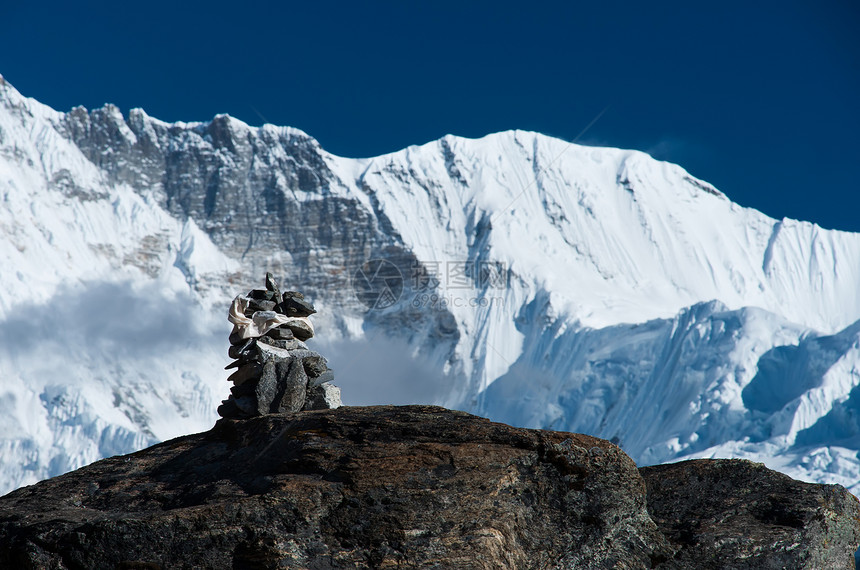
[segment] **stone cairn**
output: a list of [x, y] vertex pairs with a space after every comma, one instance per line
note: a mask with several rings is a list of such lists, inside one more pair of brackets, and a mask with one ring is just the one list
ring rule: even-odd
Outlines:
[[266, 273], [266, 289], [256, 289], [233, 299], [227, 318], [234, 326], [229, 338], [231, 346], [228, 355], [236, 360], [225, 369], [237, 369], [227, 379], [233, 383], [230, 397], [219, 406], [218, 412], [223, 418], [242, 419], [273, 413], [295, 412], [302, 410], [331, 409], [341, 406], [340, 389], [329, 382], [335, 378], [325, 358], [316, 352], [308, 349], [304, 342], [314, 336], [314, 329], [308, 317], [316, 311], [300, 292], [288, 291], [281, 293], [271, 273]]

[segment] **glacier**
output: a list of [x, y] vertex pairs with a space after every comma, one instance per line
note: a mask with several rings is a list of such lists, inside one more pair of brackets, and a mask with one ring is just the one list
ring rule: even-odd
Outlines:
[[[252, 127], [223, 114], [206, 123], [164, 123], [135, 108], [124, 115], [115, 106], [59, 112], [22, 95], [0, 77], [0, 411], [0, 494], [96, 460], [211, 427], [218, 402], [226, 396], [227, 305], [236, 292], [252, 287], [268, 269], [288, 287], [306, 292], [318, 308], [316, 348], [328, 356], [347, 404], [434, 402], [520, 426], [582, 432], [612, 440], [642, 465], [695, 457], [746, 457], [805, 480], [843, 485], [860, 493], [860, 234], [828, 230], [803, 221], [778, 220], [732, 202], [725, 194], [677, 166], [636, 151], [583, 146], [531, 132], [508, 131], [473, 140], [452, 136], [375, 158], [334, 157], [303, 131], [270, 125]], [[356, 275], [371, 260], [385, 260], [401, 278], [396, 297], [377, 307], [364, 303]]]

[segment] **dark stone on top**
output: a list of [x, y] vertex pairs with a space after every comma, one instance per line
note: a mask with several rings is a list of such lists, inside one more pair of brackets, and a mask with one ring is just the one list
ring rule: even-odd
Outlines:
[[257, 311], [272, 311], [276, 310], [277, 303], [273, 300], [269, 300], [251, 299], [245, 312], [245, 316], [250, 317]]
[[312, 315], [312, 314], [317, 313], [312, 304], [302, 299], [294, 297], [287, 297], [277, 306], [276, 310], [288, 316], [305, 317]]
[[266, 275], [265, 282], [267, 290], [272, 291], [274, 294], [273, 300], [279, 305], [282, 301], [282, 296], [280, 292], [278, 284], [271, 272], [267, 272]]
[[255, 289], [250, 291], [246, 296], [252, 299], [271, 301], [274, 299], [274, 292], [269, 290], [261, 289]]
[[277, 283], [274, 278], [273, 274], [271, 272], [267, 272], [265, 276], [265, 283], [267, 290], [274, 291], [279, 291], [279, 287]]

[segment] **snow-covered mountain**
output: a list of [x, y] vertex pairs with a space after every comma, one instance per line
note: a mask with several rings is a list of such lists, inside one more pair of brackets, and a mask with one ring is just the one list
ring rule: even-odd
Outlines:
[[452, 136], [384, 156], [359, 160], [332, 156], [302, 131], [268, 125], [256, 129], [225, 115], [206, 123], [164, 123], [136, 109], [124, 116], [115, 106], [61, 113], [28, 99], [0, 78], [0, 443], [0, 492], [169, 437], [211, 428], [218, 402], [226, 396], [227, 305], [233, 294], [259, 284], [266, 270], [311, 297], [317, 307], [315, 347], [329, 357], [347, 403], [433, 401], [517, 425], [578, 431], [616, 440], [639, 463], [657, 463], [689, 456], [755, 457], [796, 477], [860, 488], [860, 235], [767, 216], [731, 202], [724, 194], [676, 166], [635, 151], [579, 146], [531, 132], [503, 132], [472, 141]]

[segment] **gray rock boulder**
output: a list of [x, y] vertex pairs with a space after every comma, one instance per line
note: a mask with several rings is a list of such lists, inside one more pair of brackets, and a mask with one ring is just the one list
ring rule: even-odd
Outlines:
[[107, 459], [68, 474], [14, 492], [0, 500], [0, 568], [214, 568], [647, 568], [674, 552], [647, 514], [644, 484], [633, 462], [615, 445], [588, 436], [514, 428], [462, 413], [433, 406], [349, 408], [266, 415], [240, 421], [221, 419], [211, 432], [179, 438], [128, 456]]
[[860, 502], [841, 486], [804, 483], [766, 468], [763, 464], [742, 460], [694, 460], [639, 469], [648, 487], [648, 510], [660, 529], [679, 550], [660, 568], [767, 569], [854, 569], [854, 552], [860, 541]]
[[616, 445], [585, 435], [515, 428], [452, 410], [425, 406], [380, 406], [264, 415], [240, 421], [221, 419], [210, 432], [182, 437], [127, 456], [109, 458], [70, 473], [16, 491], [0, 499], [0, 568], [111, 568], [467, 568], [637, 568], [766, 568], [817, 569], [853, 567], [851, 554], [860, 541], [857, 500], [840, 487], [801, 483], [750, 462], [707, 460], [639, 469]]

